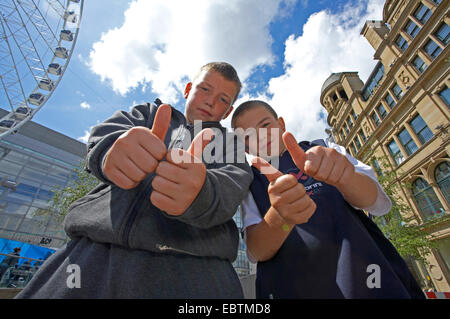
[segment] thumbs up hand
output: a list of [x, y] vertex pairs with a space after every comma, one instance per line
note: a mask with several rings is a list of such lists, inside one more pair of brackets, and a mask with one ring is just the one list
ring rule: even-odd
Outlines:
[[145, 127], [134, 127], [121, 135], [114, 143], [107, 153], [106, 158], [104, 162], [103, 171], [107, 178], [116, 185], [124, 189], [131, 189], [137, 186], [148, 174], [153, 172], [158, 165], [159, 161], [163, 159], [167, 152], [166, 147], [163, 141], [169, 127], [171, 116], [171, 107], [167, 104], [163, 104], [157, 110], [155, 117], [153, 126], [151, 130]]
[[184, 213], [196, 198], [202, 188], [206, 178], [206, 167], [201, 160], [203, 151], [206, 146], [211, 140], [214, 134], [213, 129], [204, 129], [195, 137], [187, 151], [180, 149], [172, 149], [167, 152], [166, 161], [161, 161], [156, 169], [156, 175], [152, 181], [153, 191], [150, 197], [151, 202], [160, 209], [170, 215], [178, 216]]
[[296, 166], [306, 174], [319, 181], [321, 181], [338, 188], [339, 190], [350, 185], [355, 173], [354, 165], [349, 161], [345, 155], [341, 154], [334, 149], [320, 146], [316, 146], [305, 152], [300, 147], [292, 134], [288, 132], [285, 132], [282, 137], [286, 147], [290, 154]]
[[256, 156], [252, 161], [252, 164], [266, 176], [270, 183], [268, 189], [268, 193], [271, 204], [271, 209], [275, 209], [278, 214], [285, 222], [290, 230], [296, 224], [306, 223], [315, 211], [317, 206], [306, 192], [305, 187], [298, 182], [297, 178], [290, 174], [283, 174], [263, 159]]

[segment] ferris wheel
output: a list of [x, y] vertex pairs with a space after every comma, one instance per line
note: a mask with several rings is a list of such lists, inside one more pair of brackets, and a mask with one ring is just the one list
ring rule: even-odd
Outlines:
[[8, 112], [2, 111], [0, 117], [0, 139], [12, 133], [16, 132], [40, 110], [50, 97], [58, 85], [67, 67], [73, 52], [78, 35], [82, 14], [84, 0], [0, 0], [0, 107]]

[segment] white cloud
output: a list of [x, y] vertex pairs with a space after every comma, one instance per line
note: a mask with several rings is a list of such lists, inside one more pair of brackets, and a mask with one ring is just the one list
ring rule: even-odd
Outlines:
[[242, 80], [245, 80], [255, 66], [273, 63], [274, 58], [271, 51], [272, 39], [269, 32], [269, 24], [276, 17], [280, 3], [284, 2], [287, 7], [294, 4], [294, 0], [198, 0], [194, 1], [174, 0], [155, 0], [151, 1], [137, 0], [132, 2], [125, 14], [124, 24], [103, 34], [100, 41], [95, 43], [90, 53], [89, 62], [92, 71], [111, 83], [114, 90], [123, 95], [140, 86], [148, 86], [166, 102], [175, 103], [180, 97], [187, 77], [191, 77], [201, 65], [211, 61], [227, 61], [236, 67]]
[[[111, 84], [114, 90], [123, 95], [136, 88], [151, 90], [164, 101], [175, 105], [180, 99], [187, 78], [194, 75], [200, 65], [210, 61], [227, 61], [234, 65], [238, 71], [242, 81], [246, 80], [256, 66], [269, 66], [276, 61], [271, 49], [273, 41], [269, 31], [269, 23], [286, 13], [286, 8], [295, 4], [296, 0], [201, 0], [193, 1], [134, 0], [125, 13], [124, 24], [103, 34], [100, 41], [94, 44], [89, 57], [89, 65], [92, 71]], [[360, 32], [366, 20], [381, 20], [385, 0], [354, 0], [336, 13], [321, 11], [310, 16], [300, 36], [291, 35], [285, 42], [284, 63], [284, 75], [270, 79], [266, 95], [257, 97], [267, 100], [285, 120], [288, 128], [300, 140], [308, 140], [325, 137], [324, 130], [327, 126], [325, 110], [320, 104], [320, 90], [323, 83], [332, 72], [357, 71], [364, 82], [377, 62], [373, 60], [374, 51]], [[254, 97], [244, 91], [240, 99], [235, 104]], [[281, 2], [285, 3], [284, 10], [279, 10]], [[308, 1], [302, 0], [301, 5], [307, 5]], [[229, 127], [229, 118], [223, 123]]]
[[84, 101], [79, 105], [84, 109], [90, 109], [91, 107], [91, 105], [85, 101]]
[[77, 94], [81, 96], [81, 97], [85, 97], [85, 94], [82, 92], [78, 90], [77, 89], [76, 94]]
[[90, 135], [90, 131], [86, 130], [84, 132], [84, 136], [78, 137], [77, 140], [79, 140], [85, 143], [89, 142], [88, 141], [88, 139]]
[[85, 143], [87, 143], [90, 135], [90, 133], [93, 127], [99, 124], [100, 122], [100, 120], [97, 120], [95, 125], [90, 126], [88, 130], [84, 130], [84, 136], [78, 137], [77, 140], [79, 140]]
[[384, 0], [371, 0], [367, 2], [360, 1], [352, 6], [346, 6], [342, 12], [333, 14], [325, 10], [311, 15], [303, 28], [303, 35], [296, 37], [292, 35], [285, 41], [284, 72], [282, 76], [270, 80], [267, 94], [273, 98], [265, 98], [285, 120], [288, 130], [294, 133], [298, 140], [310, 140], [327, 137], [323, 130], [327, 127], [326, 118], [320, 119], [321, 112], [325, 114], [325, 110], [320, 103], [320, 91], [324, 82], [332, 72], [358, 71], [361, 79], [365, 82], [377, 62], [373, 60], [374, 50], [360, 33], [366, 20], [381, 20]]

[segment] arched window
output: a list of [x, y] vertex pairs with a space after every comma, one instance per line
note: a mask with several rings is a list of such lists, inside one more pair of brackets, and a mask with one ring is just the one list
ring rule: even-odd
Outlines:
[[440, 202], [432, 188], [424, 179], [418, 178], [413, 182], [412, 187], [412, 191], [414, 198], [421, 213], [426, 219], [430, 219], [438, 216], [445, 211], [444, 210]]
[[435, 170], [435, 179], [444, 196], [448, 203], [449, 201], [450, 203], [450, 167], [449, 162], [446, 161], [437, 166]]

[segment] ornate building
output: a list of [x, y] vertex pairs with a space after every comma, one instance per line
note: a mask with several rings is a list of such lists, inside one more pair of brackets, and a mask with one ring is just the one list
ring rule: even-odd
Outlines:
[[331, 127], [332, 137], [337, 143], [343, 145], [353, 156], [372, 165], [378, 174], [382, 174], [379, 162], [373, 158], [387, 159], [388, 169], [396, 172], [399, 195], [411, 210], [401, 217], [405, 222], [421, 225], [424, 231], [434, 236], [437, 246], [432, 255], [427, 255], [428, 267], [413, 261], [409, 264], [424, 289], [435, 289], [439, 291], [450, 291], [450, 149], [449, 140], [450, 96], [450, 58], [448, 45], [450, 34], [449, 0], [389, 0], [385, 2], [382, 21], [366, 21], [361, 33], [375, 50], [374, 58], [378, 62], [367, 81], [363, 83], [356, 72], [333, 73], [323, 84], [320, 101], [328, 113], [328, 123]]

